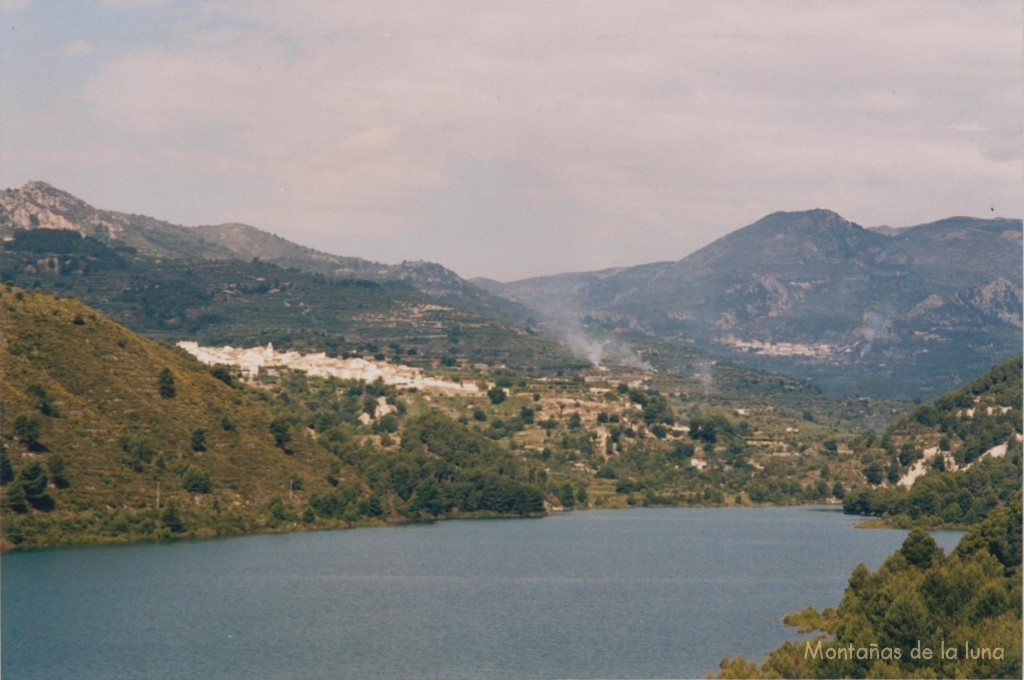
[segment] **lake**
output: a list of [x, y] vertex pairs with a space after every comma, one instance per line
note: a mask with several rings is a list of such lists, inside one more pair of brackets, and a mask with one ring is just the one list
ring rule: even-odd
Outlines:
[[[796, 632], [780, 623], [786, 612], [838, 604], [851, 571], [859, 561], [873, 569], [902, 543], [906, 531], [854, 529], [855, 518], [819, 508], [684, 508], [576, 512], [533, 520], [450, 521], [427, 525], [263, 536], [175, 544], [66, 549], [9, 554], [2, 557], [2, 670], [5, 678], [640, 678], [701, 677], [716, 670], [721, 657], [739, 654], [757, 660]], [[947, 553], [961, 532], [935, 532]]]

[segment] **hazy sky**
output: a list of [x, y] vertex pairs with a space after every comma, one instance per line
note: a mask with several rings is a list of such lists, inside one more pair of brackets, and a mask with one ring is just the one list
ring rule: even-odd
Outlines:
[[13, 188], [33, 178], [48, 181], [101, 208], [141, 213], [188, 225], [242, 221], [325, 251], [391, 262], [417, 258], [437, 261], [468, 277], [514, 278], [678, 258], [770, 212], [823, 207], [866, 226], [917, 224], [955, 215], [1019, 217], [1022, 205], [1022, 6], [1019, 0], [709, 0], [533, 2], [223, 0], [3, 0], [0, 75], [0, 185]]

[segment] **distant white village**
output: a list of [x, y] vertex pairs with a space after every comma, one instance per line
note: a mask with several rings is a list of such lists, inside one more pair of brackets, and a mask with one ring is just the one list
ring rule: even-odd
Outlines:
[[271, 343], [264, 347], [238, 348], [229, 346], [219, 347], [204, 347], [193, 341], [180, 341], [176, 345], [196, 357], [201, 362], [211, 365], [223, 364], [238, 367], [246, 377], [252, 378], [258, 376], [261, 370], [280, 367], [303, 371], [313, 377], [335, 377], [340, 379], [373, 382], [380, 378], [385, 384], [408, 389], [412, 388], [448, 394], [477, 394], [481, 391], [475, 383], [461, 383], [425, 376], [420, 369], [404, 365], [397, 365], [382, 361], [371, 361], [361, 358], [332, 358], [323, 353], [304, 354], [294, 351], [276, 352]]

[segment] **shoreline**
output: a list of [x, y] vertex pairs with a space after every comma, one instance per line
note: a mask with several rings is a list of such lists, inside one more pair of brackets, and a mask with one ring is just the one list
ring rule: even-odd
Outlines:
[[[770, 503], [752, 504], [613, 506], [561, 509], [530, 515], [504, 515], [485, 511], [428, 518], [383, 520], [369, 519], [352, 522], [337, 520], [331, 523], [309, 525], [294, 521], [271, 527], [265, 526], [249, 531], [215, 533], [201, 528], [186, 535], [163, 534], [138, 536], [109, 536], [87, 535], [78, 540], [16, 546], [5, 539], [0, 545], [0, 555], [41, 551], [102, 547], [121, 547], [137, 545], [164, 545], [255, 536], [326, 531], [342, 531], [362, 529], [436, 524], [441, 522], [456, 521], [543, 519], [576, 512], [633, 510], [638, 509], [667, 509], [788, 508], [799, 507], [821, 512], [842, 512], [842, 505], [837, 503], [814, 502], [810, 503], [776, 504]], [[905, 527], [887, 525], [879, 518], [877, 523], [871, 519], [856, 524], [856, 528], [908, 529]], [[966, 530], [961, 527], [938, 527], [927, 530]]]

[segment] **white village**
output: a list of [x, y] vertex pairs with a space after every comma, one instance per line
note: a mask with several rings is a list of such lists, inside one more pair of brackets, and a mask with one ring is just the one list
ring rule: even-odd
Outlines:
[[373, 382], [379, 379], [386, 384], [406, 389], [415, 389], [446, 394], [477, 394], [481, 389], [474, 383], [462, 383], [426, 376], [418, 368], [381, 361], [370, 361], [360, 357], [344, 358], [328, 357], [324, 352], [304, 354], [296, 351], [277, 352], [270, 343], [264, 347], [236, 348], [231, 346], [215, 347], [200, 346], [196, 341], [180, 341], [176, 345], [195, 357], [204, 364], [213, 365], [220, 364], [237, 367], [246, 378], [256, 378], [262, 369], [285, 368], [303, 371], [313, 377], [333, 377], [345, 380], [358, 380]]

